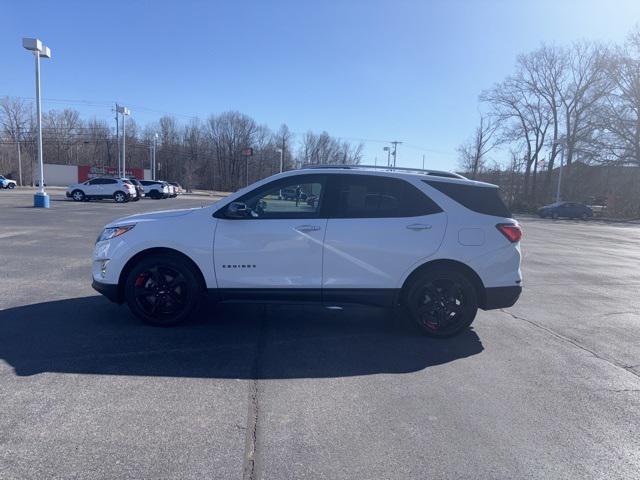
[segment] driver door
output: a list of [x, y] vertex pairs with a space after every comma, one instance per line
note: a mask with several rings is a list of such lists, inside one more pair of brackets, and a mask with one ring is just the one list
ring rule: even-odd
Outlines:
[[[218, 286], [224, 297], [238, 298], [246, 296], [256, 299], [279, 299], [321, 300], [323, 242], [327, 221], [324, 211], [326, 175], [316, 174], [303, 174], [277, 180], [257, 188], [238, 199], [235, 203], [244, 203], [248, 210], [239, 218], [231, 218], [227, 207], [219, 212], [214, 242], [214, 265]], [[293, 196], [282, 194], [284, 190], [298, 192]]]

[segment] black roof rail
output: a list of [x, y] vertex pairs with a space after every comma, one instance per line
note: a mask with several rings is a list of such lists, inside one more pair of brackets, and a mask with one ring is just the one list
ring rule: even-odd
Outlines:
[[404, 167], [383, 166], [373, 165], [359, 165], [325, 164], [317, 165], [307, 164], [300, 167], [302, 169], [369, 169], [385, 171], [419, 173], [432, 176], [447, 178], [466, 179], [466, 177], [454, 172], [424, 169]]

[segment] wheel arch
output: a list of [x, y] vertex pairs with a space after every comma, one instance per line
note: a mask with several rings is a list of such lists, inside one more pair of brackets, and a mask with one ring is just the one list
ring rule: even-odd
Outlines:
[[404, 296], [407, 288], [416, 277], [432, 269], [443, 267], [452, 269], [465, 275], [470, 280], [476, 291], [480, 309], [486, 305], [486, 297], [485, 286], [477, 272], [467, 265], [459, 261], [450, 259], [438, 259], [424, 263], [413, 270], [405, 280], [402, 286], [398, 300], [399, 302]]
[[153, 247], [141, 251], [132, 256], [125, 264], [120, 273], [117, 286], [117, 301], [120, 303], [124, 302], [124, 287], [125, 281], [129, 273], [137, 263], [146, 258], [153, 255], [168, 255], [180, 258], [186, 261], [194, 270], [203, 289], [206, 291], [206, 282], [203, 274], [196, 262], [192, 260], [189, 256], [175, 249], [164, 247]]

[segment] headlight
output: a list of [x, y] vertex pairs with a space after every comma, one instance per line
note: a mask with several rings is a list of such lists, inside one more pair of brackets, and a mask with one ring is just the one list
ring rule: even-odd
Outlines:
[[126, 225], [122, 226], [105, 228], [99, 236], [96, 241], [96, 243], [114, 238], [123, 234], [127, 232], [132, 229], [136, 225]]

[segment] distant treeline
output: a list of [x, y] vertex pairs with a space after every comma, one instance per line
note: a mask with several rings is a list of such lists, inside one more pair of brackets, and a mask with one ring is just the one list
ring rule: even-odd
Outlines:
[[[280, 171], [281, 152], [285, 171], [301, 164], [358, 164], [362, 157], [363, 144], [355, 144], [332, 137], [326, 131], [319, 134], [309, 132], [296, 138], [284, 124], [275, 132], [242, 113], [233, 111], [211, 116], [205, 120], [195, 119], [183, 124], [171, 116], [163, 116], [158, 122], [141, 127], [131, 118], [126, 119], [126, 166], [149, 168], [153, 139], [157, 133], [156, 145], [157, 177], [182, 183], [186, 188], [201, 188], [232, 191], [245, 185], [247, 177], [252, 182]], [[44, 111], [43, 118], [43, 150], [45, 163], [117, 166], [121, 140], [117, 142], [115, 120], [112, 126], [103, 120], [81, 118], [78, 111], [71, 109]], [[32, 184], [35, 169], [35, 143], [36, 129], [33, 105], [19, 98], [6, 97], [0, 100], [0, 173], [18, 179], [21, 175], [24, 185]], [[247, 159], [244, 154], [249, 147], [254, 154]]]

